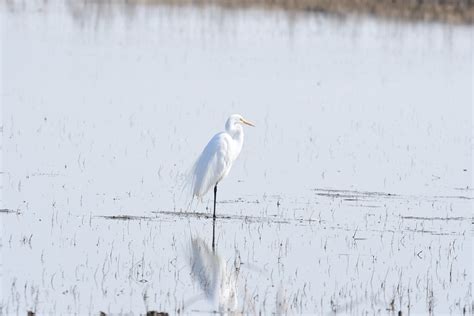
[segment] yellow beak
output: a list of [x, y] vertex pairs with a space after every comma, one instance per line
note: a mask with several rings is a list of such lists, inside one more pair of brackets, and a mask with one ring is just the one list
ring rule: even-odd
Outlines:
[[242, 118], [241, 121], [243, 123], [250, 126], [254, 127], [256, 126], [252, 123]]

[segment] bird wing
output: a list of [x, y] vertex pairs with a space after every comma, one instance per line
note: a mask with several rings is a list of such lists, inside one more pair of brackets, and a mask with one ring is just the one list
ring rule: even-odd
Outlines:
[[206, 146], [195, 164], [193, 170], [193, 195], [200, 197], [204, 195], [215, 185], [220, 181], [225, 174], [231, 164], [231, 159], [229, 154], [230, 146], [230, 136], [225, 133], [219, 133], [212, 138]]

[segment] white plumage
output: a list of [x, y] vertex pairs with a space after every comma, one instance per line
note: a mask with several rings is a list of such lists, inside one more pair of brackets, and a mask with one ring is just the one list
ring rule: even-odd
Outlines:
[[[247, 121], [240, 114], [233, 114], [228, 119], [225, 125], [225, 131], [217, 134], [211, 139], [204, 149], [191, 170], [191, 187], [193, 196], [200, 198], [206, 194], [213, 186], [217, 191], [217, 185], [229, 172], [235, 159], [238, 157], [241, 151], [244, 139], [243, 124], [254, 126], [253, 124]], [[216, 197], [214, 195], [214, 205]]]
[[193, 195], [197, 197], [202, 197], [213, 187], [225, 177], [231, 169], [233, 161], [232, 156], [236, 157], [240, 152], [241, 143], [237, 138], [235, 142], [227, 132], [221, 132], [213, 137], [206, 146], [196, 162], [194, 170]]

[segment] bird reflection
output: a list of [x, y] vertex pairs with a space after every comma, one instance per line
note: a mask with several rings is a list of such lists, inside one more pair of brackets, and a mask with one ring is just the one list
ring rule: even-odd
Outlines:
[[212, 251], [205, 242], [200, 237], [191, 239], [190, 261], [191, 267], [191, 274], [195, 282], [198, 283], [204, 294], [205, 298], [215, 306], [218, 305], [218, 312], [231, 312], [236, 310], [238, 304], [237, 299], [237, 274], [235, 269], [229, 268], [224, 260], [216, 253], [214, 246]]
[[216, 219], [214, 216], [213, 220], [213, 224], [212, 239], [212, 251], [215, 252], [215, 229], [216, 223]]

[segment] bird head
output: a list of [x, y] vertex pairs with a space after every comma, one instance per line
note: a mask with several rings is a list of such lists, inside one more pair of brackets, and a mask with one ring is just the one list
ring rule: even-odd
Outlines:
[[256, 126], [251, 122], [250, 122], [245, 119], [239, 114], [232, 114], [228, 119], [226, 123], [226, 130], [233, 130], [238, 126], [248, 125], [254, 127]]

